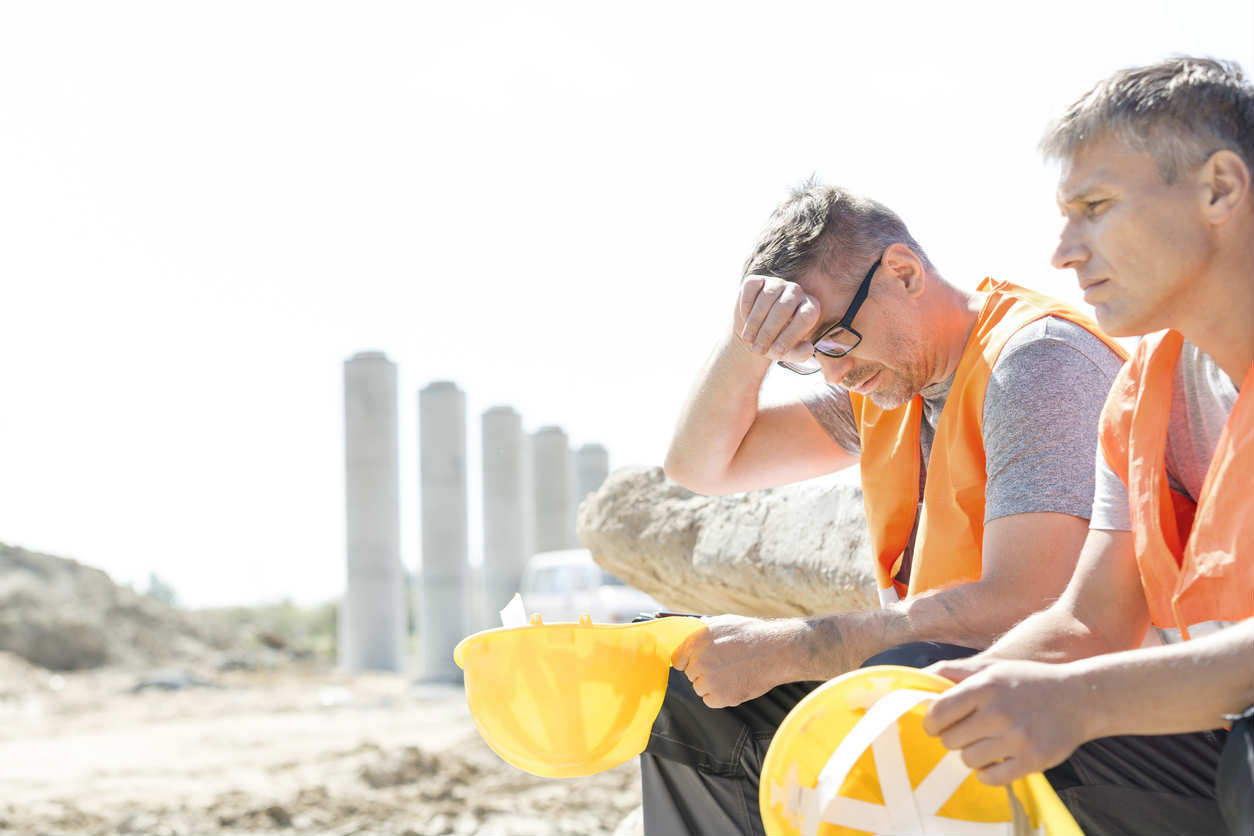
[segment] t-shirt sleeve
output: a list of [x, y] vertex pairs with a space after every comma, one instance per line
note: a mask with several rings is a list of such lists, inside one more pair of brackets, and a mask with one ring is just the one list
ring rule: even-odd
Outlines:
[[844, 450], [855, 455], [860, 455], [860, 439], [849, 394], [845, 390], [826, 383], [822, 383], [802, 393], [801, 399], [815, 418], [831, 438]]
[[1108, 390], [1122, 362], [1118, 355], [1088, 331], [1066, 320], [1049, 317], [1025, 327], [1007, 343], [992, 370], [984, 403], [983, 428], [987, 472], [985, 521], [1020, 513], [1057, 512], [1088, 519], [1093, 507], [1098, 421]]
[[1131, 531], [1129, 499], [1126, 486], [1109, 465], [1099, 447], [1096, 456], [1095, 487], [1090, 528], [1117, 531]]

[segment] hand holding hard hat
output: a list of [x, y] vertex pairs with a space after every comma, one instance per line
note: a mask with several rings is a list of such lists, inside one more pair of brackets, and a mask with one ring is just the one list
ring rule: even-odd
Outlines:
[[758, 798], [767, 836], [862, 836], [866, 834], [930, 834], [950, 836], [1070, 836], [1082, 833], [1042, 775], [1033, 773], [1005, 788], [987, 786], [963, 762], [960, 752], [946, 750], [941, 742], [923, 731], [924, 709], [953, 683], [909, 667], [881, 666], [854, 671], [832, 680], [812, 692], [793, 709], [778, 729], [764, 761]]

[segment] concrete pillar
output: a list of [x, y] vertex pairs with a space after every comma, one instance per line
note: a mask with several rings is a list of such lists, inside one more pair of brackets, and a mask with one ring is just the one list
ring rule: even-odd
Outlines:
[[530, 491], [526, 437], [523, 431], [521, 416], [510, 406], [497, 406], [486, 411], [481, 415], [484, 544], [482, 574], [485, 597], [485, 612], [480, 627], [498, 626], [496, 615], [519, 588], [524, 565], [531, 552], [527, 525]]
[[532, 438], [534, 507], [535, 511], [535, 551], [546, 551], [577, 547], [574, 523], [574, 489], [573, 468], [566, 433], [558, 426], [545, 426], [536, 431]]
[[423, 661], [422, 678], [428, 680], [460, 681], [461, 673], [452, 659], [453, 648], [473, 627], [469, 614], [469, 589], [466, 442], [466, 395], [451, 381], [437, 381], [423, 388], [419, 394], [421, 512], [422, 534], [422, 579], [418, 619], [418, 629]]
[[338, 635], [338, 664], [351, 671], [372, 670], [402, 671], [404, 664], [407, 621], [404, 570], [400, 559], [397, 380], [396, 366], [380, 352], [361, 352], [344, 362], [347, 586], [339, 614]]
[[591, 443], [582, 445], [575, 453], [575, 501], [576, 511], [589, 494], [596, 491], [607, 478], [609, 471], [609, 455], [605, 447], [599, 444]]

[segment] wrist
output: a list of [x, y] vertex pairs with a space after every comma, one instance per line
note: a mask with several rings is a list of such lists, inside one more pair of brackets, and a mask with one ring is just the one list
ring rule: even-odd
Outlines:
[[738, 336], [738, 329], [734, 324], [727, 335], [723, 345], [722, 354], [730, 359], [738, 365], [755, 371], [764, 374], [771, 364], [769, 359], [756, 352]]

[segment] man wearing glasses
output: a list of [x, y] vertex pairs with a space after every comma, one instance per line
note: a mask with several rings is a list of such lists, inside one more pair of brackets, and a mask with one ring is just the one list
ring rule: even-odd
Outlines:
[[[838, 188], [807, 184], [776, 209], [746, 265], [729, 332], [713, 353], [684, 407], [665, 465], [671, 478], [701, 493], [720, 494], [790, 483], [859, 464], [882, 610], [770, 621], [723, 614], [706, 620], [707, 628], [678, 650], [666, 699], [642, 759], [646, 833], [762, 833], [757, 806], [758, 773], [774, 730], [796, 703], [819, 683], [865, 663], [915, 664], [970, 654], [1053, 600], [1067, 584], [1086, 533], [1093, 496], [1097, 417], [1123, 356], [1089, 318], [1052, 299], [988, 279], [973, 294], [945, 281], [895, 212]], [[758, 406], [759, 388], [772, 361], [816, 381], [809, 393], [795, 402]]]

